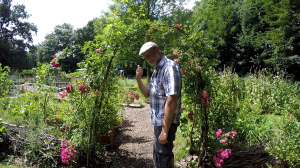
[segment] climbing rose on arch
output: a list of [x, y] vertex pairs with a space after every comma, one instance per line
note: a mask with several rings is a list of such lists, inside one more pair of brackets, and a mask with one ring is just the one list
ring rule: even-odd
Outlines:
[[207, 99], [209, 98], [209, 94], [206, 92], [204, 92], [203, 95], [204, 98]]
[[185, 76], [187, 76], [187, 72], [184, 70], [181, 71], [183, 72]]

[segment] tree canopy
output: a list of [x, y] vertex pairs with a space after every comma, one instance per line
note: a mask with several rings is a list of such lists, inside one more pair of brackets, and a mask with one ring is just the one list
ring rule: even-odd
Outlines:
[[[222, 0], [206, 0], [196, 1], [193, 10], [184, 9], [183, 5], [188, 0], [114, 0], [108, 11], [102, 12], [97, 19], [89, 21], [85, 27], [75, 30], [72, 25], [68, 24], [57, 25], [54, 30], [48, 34], [43, 42], [33, 48], [31, 33], [38, 30], [33, 24], [29, 24], [26, 20], [30, 15], [26, 13], [24, 5], [11, 6], [11, 0], [2, 0], [0, 8], [1, 21], [0, 52], [0, 63], [21, 69], [31, 67], [37, 64], [31, 62], [49, 62], [55, 53], [65, 51], [65, 58], [60, 60], [61, 68], [67, 72], [73, 72], [77, 67], [77, 63], [86, 58], [84, 44], [93, 45], [95, 49], [101, 45], [106, 48], [106, 34], [110, 33], [115, 38], [129, 31], [128, 27], [139, 22], [141, 27], [136, 27], [136, 37], [127, 42], [126, 47], [120, 49], [121, 57], [115, 59], [116, 63], [129, 71], [134, 69], [129, 65], [144, 64], [143, 59], [138, 56], [137, 52], [142, 44], [147, 41], [154, 41], [160, 45], [162, 53], [167, 55], [173, 49], [180, 49], [183, 53], [189, 50], [186, 40], [191, 41], [199, 46], [205, 45], [209, 47], [209, 52], [203, 50], [199, 57], [205, 57], [206, 59], [217, 58], [213, 65], [217, 68], [222, 68], [226, 66], [232, 66], [241, 76], [247, 73], [253, 68], [261, 68], [286, 71], [290, 76], [300, 80], [300, 58], [299, 54], [300, 42], [299, 31], [300, 21], [299, 14], [300, 6], [298, 1], [286, 0], [281, 1], [265, 0], [238, 0], [234, 1]], [[168, 31], [160, 33], [161, 28], [156, 28], [152, 26], [157, 25], [164, 26], [173, 26], [177, 24], [188, 34], [190, 39], [185, 39], [180, 35]], [[179, 39], [183, 43], [176, 43]], [[30, 48], [30, 53], [26, 52]], [[146, 64], [149, 70], [150, 66]]]
[[37, 27], [33, 23], [25, 22], [30, 16], [26, 11], [24, 5], [18, 5], [12, 6], [12, 0], [1, 0], [0, 3], [0, 63], [4, 66], [9, 66], [13, 68], [20, 69], [28, 68], [29, 64], [28, 62], [27, 51], [33, 48], [32, 41], [32, 33], [37, 33]]

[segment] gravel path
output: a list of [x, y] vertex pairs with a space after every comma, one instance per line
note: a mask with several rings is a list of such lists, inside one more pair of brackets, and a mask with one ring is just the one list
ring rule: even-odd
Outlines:
[[124, 122], [122, 127], [117, 130], [115, 140], [115, 147], [120, 158], [116, 159], [117, 163], [116, 167], [123, 168], [150, 168], [154, 167], [153, 164], [153, 127], [150, 123], [150, 108], [147, 103], [144, 108], [130, 108], [126, 107], [124, 114]]

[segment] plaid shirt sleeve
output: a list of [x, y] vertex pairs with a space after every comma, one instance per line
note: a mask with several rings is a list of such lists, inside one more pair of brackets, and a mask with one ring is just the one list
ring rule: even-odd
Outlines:
[[165, 91], [165, 95], [167, 96], [174, 95], [178, 95], [180, 90], [181, 78], [181, 73], [178, 65], [177, 64], [173, 64], [173, 65], [168, 66], [165, 71], [163, 86]]

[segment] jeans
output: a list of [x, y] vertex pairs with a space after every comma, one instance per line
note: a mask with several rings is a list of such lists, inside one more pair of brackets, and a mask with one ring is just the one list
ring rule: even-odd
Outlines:
[[172, 150], [174, 146], [173, 141], [175, 140], [175, 136], [177, 129], [178, 125], [172, 123], [169, 129], [168, 134], [168, 139], [167, 137], [168, 142], [165, 144], [160, 144], [158, 139], [162, 129], [162, 126], [154, 126], [154, 137], [153, 156], [154, 164], [155, 168], [173, 168], [174, 159], [174, 155], [172, 151]]

